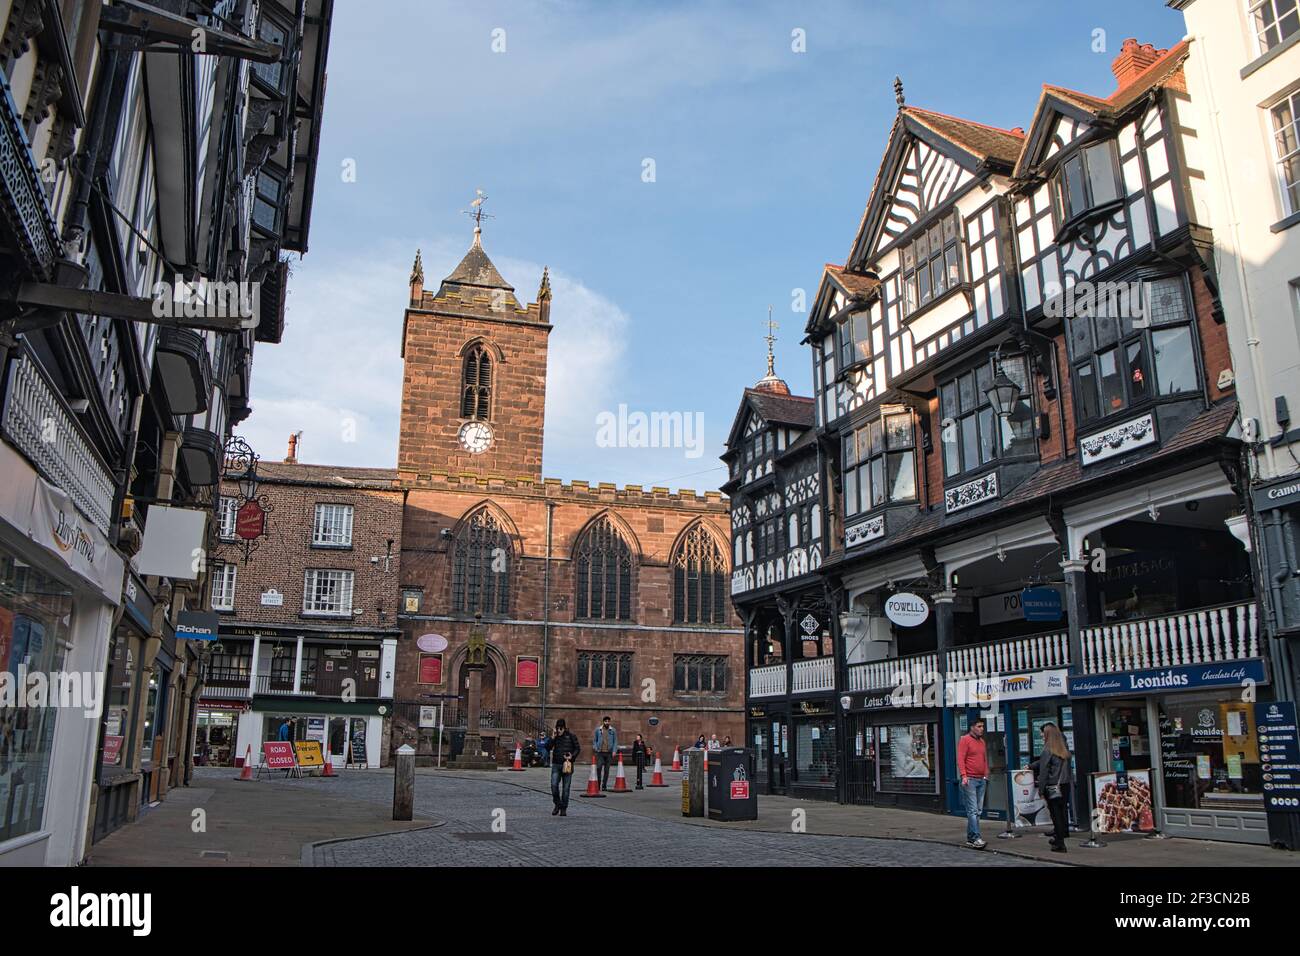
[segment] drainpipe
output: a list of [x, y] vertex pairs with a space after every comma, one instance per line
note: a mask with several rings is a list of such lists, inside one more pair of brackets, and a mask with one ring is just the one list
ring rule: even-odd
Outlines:
[[555, 502], [547, 501], [545, 558], [544, 565], [543, 639], [542, 667], [541, 720], [543, 732], [546, 726], [546, 708], [549, 679], [549, 630], [551, 567], [553, 524]]

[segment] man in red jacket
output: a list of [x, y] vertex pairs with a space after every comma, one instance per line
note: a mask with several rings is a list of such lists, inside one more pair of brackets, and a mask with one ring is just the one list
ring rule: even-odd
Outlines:
[[980, 835], [979, 822], [984, 803], [988, 777], [987, 747], [984, 738], [985, 724], [983, 720], [976, 720], [970, 727], [969, 732], [960, 738], [957, 750], [957, 767], [960, 778], [967, 818], [967, 846], [980, 849], [987, 845]]

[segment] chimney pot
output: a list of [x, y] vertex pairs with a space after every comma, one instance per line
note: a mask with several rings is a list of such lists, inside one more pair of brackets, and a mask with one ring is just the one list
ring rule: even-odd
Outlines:
[[1145, 71], [1168, 51], [1164, 49], [1158, 50], [1150, 43], [1142, 44], [1136, 38], [1131, 37], [1124, 40], [1119, 54], [1112, 63], [1111, 67], [1118, 84], [1117, 90], [1124, 88]]

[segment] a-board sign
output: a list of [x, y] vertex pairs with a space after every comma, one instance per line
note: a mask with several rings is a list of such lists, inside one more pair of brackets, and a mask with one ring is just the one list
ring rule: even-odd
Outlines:
[[262, 743], [263, 759], [264, 764], [267, 768], [276, 770], [291, 769], [296, 766], [293, 743], [286, 741], [267, 741]]
[[302, 767], [321, 767], [324, 763], [320, 742], [312, 740], [295, 741], [294, 748], [298, 765]]
[[363, 764], [367, 763], [366, 748], [366, 726], [364, 722], [359, 721], [353, 724], [351, 739], [351, 763], [358, 764]]

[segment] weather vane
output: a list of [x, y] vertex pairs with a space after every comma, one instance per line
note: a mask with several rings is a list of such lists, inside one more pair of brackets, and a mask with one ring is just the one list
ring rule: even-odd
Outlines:
[[474, 219], [475, 223], [475, 236], [481, 235], [481, 221], [486, 218], [495, 218], [490, 214], [485, 213], [483, 209], [483, 205], [488, 198], [481, 189], [476, 189], [476, 197], [470, 204], [471, 208], [463, 211], [467, 215]]
[[772, 311], [773, 307], [769, 304], [767, 325], [768, 333], [765, 337], [768, 346], [767, 363], [767, 376], [774, 376], [774, 361], [773, 344], [776, 339], [774, 332], [780, 325], [772, 319]]

